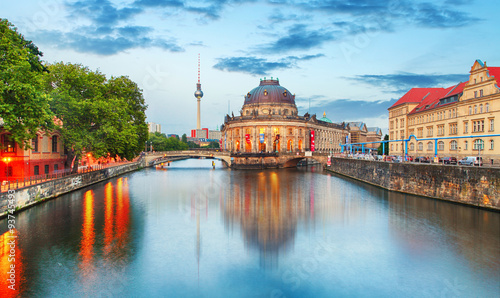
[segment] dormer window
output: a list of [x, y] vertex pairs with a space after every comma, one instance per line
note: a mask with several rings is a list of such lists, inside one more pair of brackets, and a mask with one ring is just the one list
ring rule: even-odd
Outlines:
[[250, 98], [251, 94], [249, 93], [247, 93], [247, 98]]
[[268, 94], [267, 89], [265, 89], [264, 92], [264, 96], [267, 96]]
[[284, 97], [287, 97], [287, 91], [284, 91], [283, 94]]

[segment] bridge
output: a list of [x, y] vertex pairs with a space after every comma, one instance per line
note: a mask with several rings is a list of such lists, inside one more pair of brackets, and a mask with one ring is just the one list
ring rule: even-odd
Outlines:
[[319, 163], [323, 166], [327, 164], [328, 153], [310, 152], [297, 152], [293, 153], [289, 152], [277, 153], [278, 152], [264, 153], [232, 153], [225, 151], [205, 149], [199, 150], [174, 151], [156, 152], [148, 152], [145, 156], [147, 166], [154, 166], [162, 163], [179, 160], [194, 158], [199, 159], [199, 158], [216, 159], [220, 160], [228, 167], [239, 169], [280, 168], [296, 167], [300, 161], [306, 159], [313, 160]]

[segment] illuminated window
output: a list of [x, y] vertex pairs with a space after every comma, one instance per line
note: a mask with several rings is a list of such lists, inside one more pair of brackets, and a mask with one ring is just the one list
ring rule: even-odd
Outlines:
[[9, 153], [16, 152], [16, 147], [15, 143], [10, 134], [3, 134], [1, 137], [2, 147], [2, 151], [5, 153]]

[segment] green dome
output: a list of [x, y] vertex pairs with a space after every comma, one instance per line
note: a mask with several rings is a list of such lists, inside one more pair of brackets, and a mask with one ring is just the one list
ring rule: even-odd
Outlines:
[[330, 119], [326, 117], [326, 112], [324, 112], [323, 116], [324, 117], [318, 120], [329, 123], [333, 123]]

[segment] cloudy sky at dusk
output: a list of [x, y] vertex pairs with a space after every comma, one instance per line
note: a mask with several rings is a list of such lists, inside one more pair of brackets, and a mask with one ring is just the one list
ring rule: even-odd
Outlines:
[[278, 77], [281, 85], [295, 93], [300, 115], [308, 111], [321, 115], [325, 112], [332, 121], [364, 121], [369, 126], [378, 126], [387, 131], [387, 108], [412, 87], [446, 87], [468, 79], [468, 73], [475, 59], [480, 59], [492, 66], [500, 66], [500, 40], [498, 36], [500, 5], [497, 0], [449, 0], [425, 1], [335, 0], [313, 1], [275, 0], [222, 0], [188, 1], [181, 0], [89, 1], [52, 0], [51, 1], [2, 1], [0, 17], [8, 19], [28, 39], [33, 41], [44, 54], [43, 59], [50, 63], [61, 61], [82, 64], [111, 76], [127, 75], [142, 88], [148, 105], [147, 120], [162, 124], [162, 132], [183, 134], [196, 127], [196, 100], [193, 94], [196, 89], [198, 54], [201, 53], [202, 113], [202, 126], [214, 129], [221, 124], [228, 109], [238, 115], [245, 94], [258, 85], [260, 77]]

